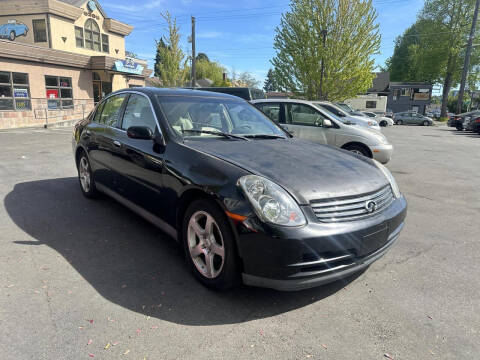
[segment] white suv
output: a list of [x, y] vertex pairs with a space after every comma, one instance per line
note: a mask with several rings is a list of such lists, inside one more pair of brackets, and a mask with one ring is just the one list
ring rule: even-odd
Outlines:
[[261, 110], [274, 121], [291, 133], [296, 137], [319, 143], [337, 147], [351, 151], [374, 159], [384, 164], [390, 160], [393, 152], [393, 147], [382, 133], [372, 129], [359, 125], [353, 124], [344, 118], [340, 118], [326, 110], [309, 101], [292, 99], [262, 99], [251, 101], [251, 103]]

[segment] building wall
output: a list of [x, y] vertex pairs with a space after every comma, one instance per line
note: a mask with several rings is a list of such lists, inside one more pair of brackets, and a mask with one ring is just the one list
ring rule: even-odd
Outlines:
[[[387, 96], [365, 95], [360, 95], [354, 98], [345, 100], [345, 102], [354, 108], [362, 111], [381, 112], [385, 112], [387, 107]], [[375, 108], [367, 108], [367, 101], [375, 102], [376, 106]]]
[[[388, 98], [387, 107], [395, 113], [413, 110], [418, 107], [418, 113], [423, 114], [427, 111], [427, 107], [431, 102], [432, 86], [427, 84], [399, 84], [394, 85], [390, 84], [390, 92]], [[405, 96], [396, 94], [397, 90], [400, 91], [403, 89], [409, 89], [412, 91], [417, 91], [420, 89], [428, 89], [428, 93], [424, 93], [427, 99], [423, 100], [413, 99], [412, 100], [411, 95]]]
[[[46, 14], [36, 14], [34, 15], [18, 15], [0, 16], [0, 38], [7, 39], [10, 30], [13, 30], [13, 27], [19, 26], [18, 29], [23, 30], [24, 27], [20, 24], [16, 25], [8, 23], [15, 21], [22, 24], [26, 27], [26, 34], [22, 33], [17, 36], [13, 41], [14, 42], [22, 43], [27, 44], [33, 44], [44, 47], [48, 47], [48, 30], [47, 33], [47, 41], [34, 43], [34, 37], [33, 24], [32, 20], [37, 19], [43, 19], [48, 26]], [[6, 30], [6, 33], [2, 32], [2, 29]]]
[[[125, 57], [125, 40], [123, 36], [114, 33], [108, 32], [105, 26], [105, 20], [98, 9], [90, 13], [95, 16], [94, 20], [99, 26], [101, 34], [107, 34], [109, 37], [109, 53], [96, 51], [85, 48], [76, 47], [75, 26], [81, 27], [83, 28], [87, 20], [93, 18], [84, 12], [75, 22], [55, 15], [51, 15], [50, 18], [52, 38], [52, 48], [55, 49], [78, 53], [91, 56], [110, 56], [115, 58], [124, 59]], [[62, 37], [66, 37], [66, 41], [63, 41]], [[83, 7], [85, 10], [85, 5]]]
[[[80, 119], [87, 115], [94, 107], [93, 98], [92, 71], [73, 68], [67, 68], [59, 66], [28, 62], [17, 61], [9, 59], [0, 59], [0, 71], [27, 73], [29, 76], [29, 86], [31, 102], [31, 111], [0, 111], [0, 129], [43, 125], [47, 123], [51, 124], [71, 120], [75, 120]], [[72, 77], [72, 85], [74, 108], [62, 110], [47, 110], [47, 103], [45, 79], [45, 75]]]

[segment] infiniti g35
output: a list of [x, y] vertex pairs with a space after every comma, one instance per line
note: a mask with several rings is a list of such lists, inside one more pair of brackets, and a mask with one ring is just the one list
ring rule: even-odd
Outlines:
[[88, 118], [75, 126], [73, 148], [81, 190], [87, 198], [94, 198], [101, 192], [117, 200], [159, 227], [181, 243], [185, 251], [187, 263], [195, 277], [206, 286], [218, 289], [229, 288], [241, 283], [284, 290], [296, 290], [315, 286], [341, 278], [363, 269], [383, 255], [398, 238], [406, 215], [406, 202], [390, 172], [378, 162], [349, 152], [293, 138], [257, 109], [242, 99], [225, 94], [188, 90], [142, 88], [124, 90], [111, 94], [100, 103]]

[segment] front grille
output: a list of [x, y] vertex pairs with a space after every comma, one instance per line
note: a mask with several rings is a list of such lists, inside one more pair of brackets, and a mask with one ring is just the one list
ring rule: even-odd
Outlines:
[[[333, 200], [319, 200], [311, 202], [311, 206], [316, 216], [319, 221], [328, 223], [335, 222], [342, 222], [353, 221], [367, 218], [376, 215], [380, 212], [385, 209], [393, 202], [394, 198], [390, 185], [387, 185], [379, 190], [369, 194], [360, 196]], [[371, 205], [372, 201], [376, 205]]]

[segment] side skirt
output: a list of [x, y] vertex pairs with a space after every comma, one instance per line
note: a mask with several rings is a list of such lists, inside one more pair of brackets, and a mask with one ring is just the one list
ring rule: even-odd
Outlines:
[[116, 192], [108, 188], [103, 185], [96, 183], [96, 188], [101, 192], [112, 198], [118, 202], [125, 206], [165, 232], [172, 237], [178, 242], [178, 234], [176, 229], [158, 217], [146, 210], [127, 199], [120, 195]]

